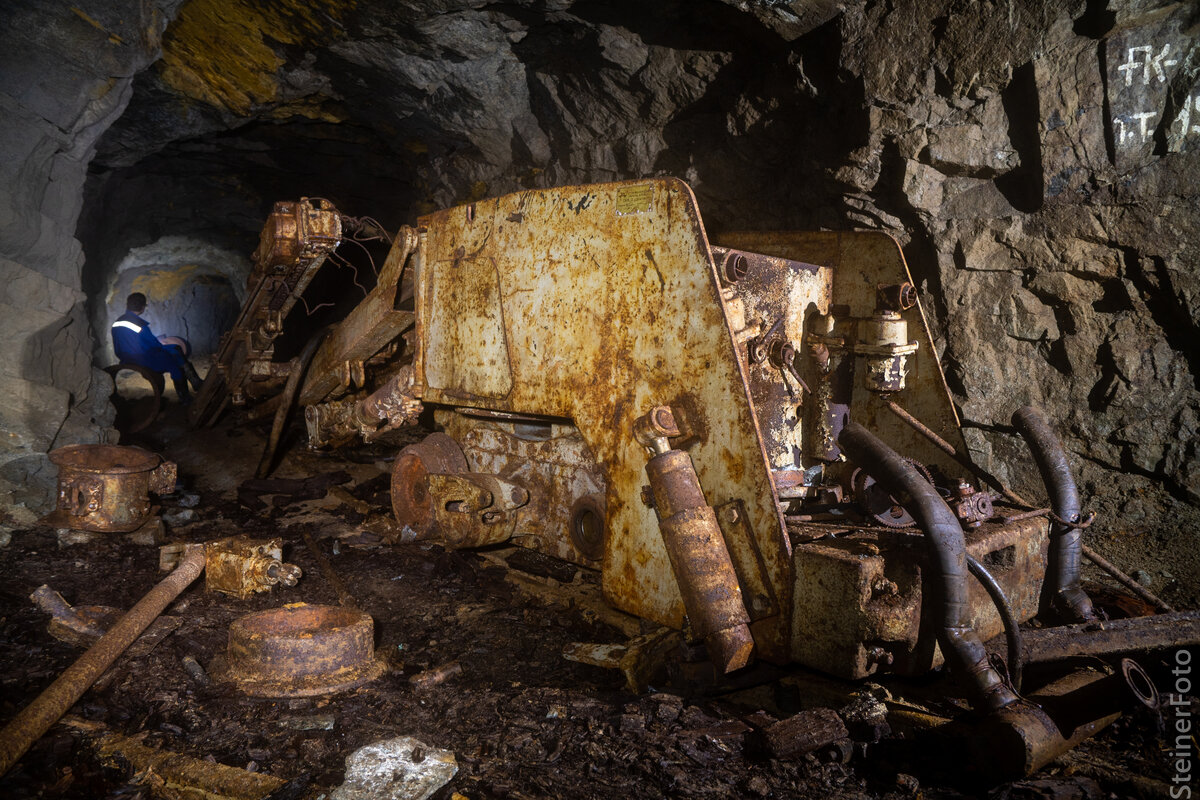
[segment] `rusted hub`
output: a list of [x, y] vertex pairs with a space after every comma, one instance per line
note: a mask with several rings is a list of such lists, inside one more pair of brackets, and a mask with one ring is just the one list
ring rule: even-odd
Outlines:
[[359, 610], [343, 607], [297, 603], [248, 615], [235, 620], [231, 625], [227, 650], [226, 677], [246, 694], [262, 697], [301, 697], [335, 693], [362, 685], [380, 676], [385, 670], [385, 664], [374, 656], [372, 618]]
[[430, 534], [434, 525], [434, 515], [427, 480], [428, 474], [459, 474], [468, 471], [468, 464], [460, 448], [453, 438], [444, 433], [434, 432], [417, 444], [410, 445], [401, 450], [394, 463], [391, 484], [391, 495], [394, 514], [399, 524], [409, 526], [417, 534], [417, 538], [424, 538]]
[[162, 461], [158, 455], [136, 447], [109, 445], [72, 445], [51, 451], [48, 458], [59, 468], [57, 507], [48, 520], [54, 524], [84, 530], [107, 532], [126, 532], [136, 530], [144, 523], [150, 511], [149, 492], [164, 493], [175, 486], [176, 464]]

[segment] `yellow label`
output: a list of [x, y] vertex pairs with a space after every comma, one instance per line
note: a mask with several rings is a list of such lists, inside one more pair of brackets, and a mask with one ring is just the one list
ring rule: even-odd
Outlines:
[[642, 213], [650, 211], [653, 194], [653, 184], [648, 183], [623, 187], [617, 189], [616, 202], [616, 215], [622, 215]]

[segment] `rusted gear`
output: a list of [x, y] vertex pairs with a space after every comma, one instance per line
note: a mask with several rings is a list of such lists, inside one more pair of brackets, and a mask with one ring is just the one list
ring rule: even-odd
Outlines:
[[468, 464], [462, 450], [452, 437], [443, 432], [434, 432], [420, 442], [403, 448], [395, 460], [392, 473], [391, 492], [393, 511], [398, 522], [411, 528], [420, 539], [431, 534], [435, 519], [427, 479], [429, 474], [460, 474], [468, 471]]
[[[906, 528], [915, 526], [916, 522], [908, 511], [878, 485], [874, 478], [863, 469], [859, 468], [853, 472], [851, 479], [851, 487], [856, 501], [870, 518], [887, 527], [896, 528]], [[909, 457], [902, 457], [930, 484], [934, 483], [932, 474], [923, 464]]]

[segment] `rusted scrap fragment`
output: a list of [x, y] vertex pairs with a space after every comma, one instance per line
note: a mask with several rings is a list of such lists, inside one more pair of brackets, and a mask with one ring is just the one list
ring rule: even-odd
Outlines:
[[1186, 611], [1137, 618], [1091, 622], [1067, 626], [1024, 631], [1022, 660], [1028, 663], [1054, 661], [1082, 655], [1099, 655], [1199, 645], [1200, 641], [1200, 611]]
[[[81, 647], [89, 647], [107, 631], [124, 613], [121, 609], [105, 606], [71, 606], [55, 591], [44, 584], [30, 596], [40, 609], [52, 615], [46, 630], [58, 640]], [[159, 616], [126, 652], [130, 657], [139, 657], [147, 654], [163, 639], [179, 627], [181, 621], [178, 617]]]
[[566, 659], [595, 666], [620, 670], [625, 676], [627, 690], [640, 695], [645, 692], [652, 677], [664, 667], [668, 655], [679, 648], [683, 637], [677, 630], [661, 629], [654, 632], [635, 637], [622, 644], [606, 644], [574, 642], [564, 646], [563, 655]]
[[417, 689], [427, 689], [441, 684], [449, 679], [462, 673], [461, 664], [457, 661], [452, 661], [445, 664], [415, 674], [409, 678], [409, 682]]
[[284, 779], [199, 759], [178, 753], [151, 748], [130, 737], [108, 731], [100, 724], [75, 718], [69, 718], [63, 721], [69, 727], [82, 733], [94, 748], [101, 763], [122, 769], [127, 762], [135, 773], [144, 774], [144, 781], [153, 783], [168, 796], [189, 797], [202, 797], [206, 800], [261, 800], [285, 785]]
[[351, 477], [347, 472], [339, 470], [302, 479], [275, 478], [246, 480], [239, 486], [237, 494], [240, 503], [253, 511], [263, 510], [267, 505], [260, 499], [264, 495], [284, 495], [274, 499], [273, 504], [277, 506], [301, 500], [320, 499], [326, 495], [330, 487], [350, 482]]
[[256, 593], [268, 591], [276, 585], [294, 586], [301, 575], [301, 569], [295, 565], [282, 562], [282, 539], [276, 538], [267, 540], [251, 539], [244, 534], [206, 543], [206, 589], [244, 599]]
[[757, 729], [752, 738], [761, 749], [772, 757], [782, 759], [793, 759], [829, 746], [848, 737], [849, 733], [840, 716], [831, 708], [817, 708], [800, 712], [788, 718]]
[[59, 593], [53, 590], [47, 585], [43, 584], [30, 595], [30, 599], [43, 611], [52, 616], [51, 625], [57, 623], [61, 628], [85, 637], [97, 638], [103, 634], [103, 628], [90, 619], [81, 616], [76, 609], [72, 608]]

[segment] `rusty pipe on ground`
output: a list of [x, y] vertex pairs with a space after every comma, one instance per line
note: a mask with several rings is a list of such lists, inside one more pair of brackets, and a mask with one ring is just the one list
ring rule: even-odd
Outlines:
[[[1072, 622], [1092, 620], [1097, 616], [1090, 599], [1081, 586], [1081, 533], [1079, 529], [1053, 520], [1051, 528], [1047, 570], [1042, 597], [1042, 609]], [[1026, 406], [1017, 410], [1012, 417], [1013, 424], [1029, 446], [1049, 495], [1054, 514], [1061, 520], [1076, 522], [1080, 519], [1080, 502], [1075, 481], [1060, 441], [1042, 411], [1032, 406]]]
[[153, 588], [55, 681], [0, 731], [0, 775], [4, 774], [92, 685], [100, 676], [162, 612], [176, 597], [200, 575], [205, 565], [205, 549], [203, 545], [189, 545], [177, 568]]
[[914, 516], [925, 535], [934, 569], [933, 585], [938, 609], [935, 618], [937, 637], [951, 669], [968, 680], [982, 706], [990, 710], [999, 710], [1017, 701], [1018, 697], [989, 663], [987, 653], [971, 624], [967, 584], [967, 556], [963, 531], [957, 518], [938, 494], [936, 488], [926, 480], [904, 459], [860, 424], [851, 422], [846, 425], [838, 443], [851, 459], [870, 474]]

